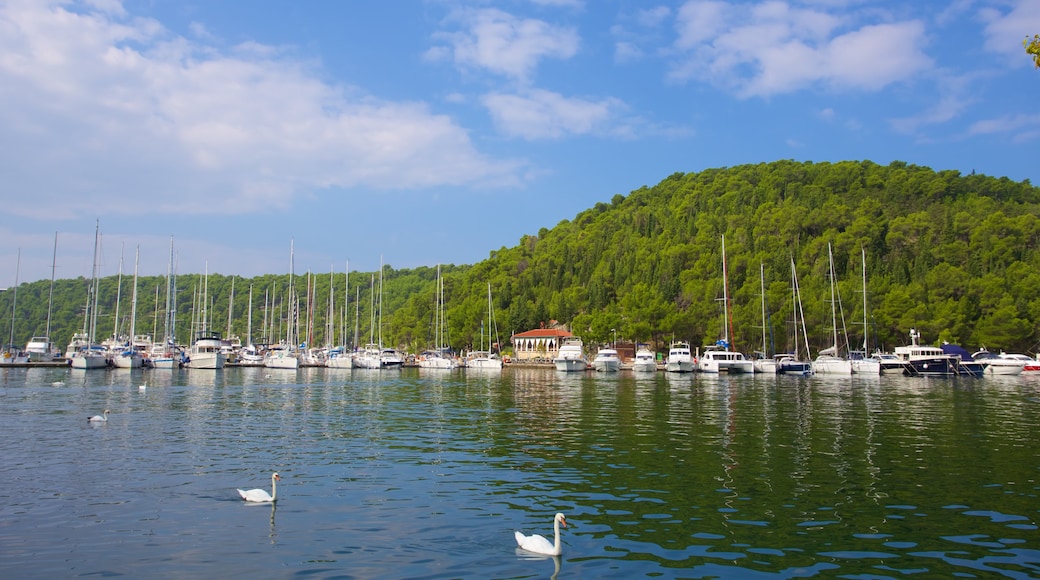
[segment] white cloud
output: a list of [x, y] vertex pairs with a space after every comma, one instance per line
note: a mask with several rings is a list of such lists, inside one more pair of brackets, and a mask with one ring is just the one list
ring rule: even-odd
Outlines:
[[1009, 11], [1005, 13], [995, 8], [985, 8], [979, 11], [979, 17], [984, 23], [985, 48], [992, 52], [1006, 55], [1010, 62], [1022, 65], [1031, 65], [1031, 61], [1026, 56], [1023, 51], [1022, 42], [1027, 36], [1031, 37], [1040, 31], [1040, 1], [1034, 0], [1013, 0]]
[[506, 135], [530, 140], [559, 138], [569, 134], [589, 134], [616, 133], [620, 131], [615, 123], [618, 115], [625, 107], [619, 100], [611, 98], [603, 99], [597, 101], [566, 97], [550, 91], [534, 89], [522, 94], [511, 94], [495, 93], [484, 96], [483, 101], [499, 129]]
[[506, 76], [525, 83], [529, 81], [540, 61], [545, 58], [569, 59], [577, 53], [580, 41], [577, 32], [571, 28], [553, 25], [541, 20], [529, 18], [520, 18], [496, 9], [457, 12], [452, 19], [460, 22], [464, 30], [457, 32], [440, 32], [433, 37], [450, 45], [435, 47], [426, 53], [429, 58], [438, 59], [450, 55], [458, 66], [465, 68], [475, 68]]
[[[280, 48], [245, 42], [228, 52], [173, 35], [154, 20], [124, 17], [121, 3], [106, 0], [102, 11], [81, 4], [70, 10], [67, 2], [31, 2], [0, 5], [0, 142], [5, 152], [0, 161], [7, 189], [30, 192], [36, 203], [10, 206], [8, 212], [70, 216], [83, 212], [141, 213], [159, 211], [245, 212], [253, 208], [289, 207], [295, 197], [321, 189], [362, 187], [388, 189], [518, 182], [519, 163], [493, 160], [476, 150], [466, 131], [422, 103], [383, 101], [351, 88], [327, 84], [316, 65], [285, 56]], [[137, 191], [134, 204], [114, 192]]]
[[817, 9], [797, 8], [786, 2], [770, 1], [754, 4], [734, 4], [711, 0], [691, 0], [679, 9], [676, 21], [676, 58], [670, 77], [677, 81], [705, 80], [730, 89], [745, 97], [788, 93], [807, 88], [878, 90], [894, 83], [908, 80], [933, 65], [923, 50], [926, 36], [923, 24], [919, 21], [885, 22], [874, 24], [853, 23], [850, 16], [839, 17]]
[[973, 123], [968, 131], [969, 135], [981, 135], [1003, 133], [1012, 134], [1014, 141], [1020, 143], [1040, 138], [1040, 114], [1017, 114], [1004, 116], [997, 118], [984, 120]]

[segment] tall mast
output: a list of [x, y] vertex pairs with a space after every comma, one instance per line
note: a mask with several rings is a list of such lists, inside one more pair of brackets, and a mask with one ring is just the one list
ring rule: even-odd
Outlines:
[[125, 244], [121, 242], [121, 253], [120, 257], [117, 281], [117, 295], [113, 325], [113, 332], [112, 337], [115, 342], [119, 337], [120, 318], [119, 320], [120, 308], [121, 286], [121, 282], [123, 267], [123, 259]]
[[90, 307], [90, 324], [88, 340], [90, 344], [94, 344], [97, 328], [96, 322], [97, 316], [99, 282], [98, 269], [98, 248], [100, 235], [99, 230], [99, 220], [96, 220], [96, 226], [95, 241], [92, 274], [92, 284], [91, 297], [87, 300], [92, 300]]
[[724, 305], [724, 339], [726, 343], [726, 351], [731, 349], [730, 343], [732, 335], [732, 323], [729, 317], [728, 277], [725, 246], [725, 237], [723, 233], [722, 238], [722, 258], [724, 285], [724, 295], [723, 299]]
[[51, 316], [56, 264], [56, 252], [58, 237], [58, 232], [56, 232], [52, 257], [52, 274], [50, 284], [48, 303], [48, 310], [46, 326], [46, 335], [50, 342]]
[[248, 310], [247, 319], [247, 345], [252, 345], [253, 343], [251, 334], [252, 322], [253, 300], [253, 286], [251, 283], [249, 286]]
[[20, 247], [17, 251], [16, 268], [16, 274], [13, 292], [12, 308], [11, 313], [11, 328], [9, 344], [13, 348], [14, 342], [15, 321], [17, 298], [17, 288], [19, 283], [20, 261]]
[[835, 274], [833, 261], [832, 248], [830, 243], [828, 243], [829, 267], [831, 287], [832, 321], [834, 354], [838, 357], [838, 331], [836, 321], [836, 314], [837, 302], [835, 292]]
[[868, 354], [867, 347], [868, 349], [867, 304], [866, 270], [865, 255], [865, 248], [861, 247], [861, 251], [863, 298], [863, 356], [867, 358]]
[[135, 259], [134, 282], [132, 296], [131, 316], [130, 335], [131, 345], [136, 332], [136, 313], [137, 303], [138, 283], [137, 285], [138, 277], [139, 251], [139, 246], [138, 244], [135, 254]]
[[764, 263], [760, 263], [760, 274], [761, 304], [762, 326], [762, 352], [763, 356], [767, 356], [768, 352], [767, 348], [766, 317], [765, 293], [764, 280]]
[[232, 325], [234, 297], [235, 279], [232, 275], [232, 284], [230, 292], [228, 310], [228, 321], [226, 330], [225, 337], [229, 339], [232, 334]]

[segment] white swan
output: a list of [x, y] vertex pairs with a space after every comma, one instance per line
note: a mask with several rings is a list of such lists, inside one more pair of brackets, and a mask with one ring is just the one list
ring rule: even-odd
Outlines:
[[108, 421], [107, 417], [111, 411], [107, 409], [104, 410], [102, 415], [95, 415], [87, 418], [88, 422], [106, 422]]
[[280, 475], [276, 472], [273, 473], [271, 478], [272, 484], [272, 493], [268, 494], [265, 490], [259, 488], [246, 491], [241, 489], [237, 490], [244, 501], [251, 502], [275, 502], [277, 493], [276, 482], [280, 480]]
[[515, 538], [520, 548], [527, 551], [535, 553], [556, 556], [562, 554], [562, 547], [560, 543], [560, 524], [567, 526], [564, 513], [557, 513], [554, 517], [554, 530], [555, 538], [554, 543], [550, 543], [545, 537], [537, 534], [526, 536], [519, 531], [515, 531]]

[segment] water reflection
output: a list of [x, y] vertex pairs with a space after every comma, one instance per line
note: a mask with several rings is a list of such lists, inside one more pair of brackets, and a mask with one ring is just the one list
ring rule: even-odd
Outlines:
[[[525, 529], [561, 510], [582, 526], [567, 530], [565, 554], [552, 565], [573, 577], [715, 576], [840, 574], [846, 576], [1001, 574], [1016, 577], [1037, 576], [1036, 505], [1040, 410], [1040, 379], [954, 380], [809, 377], [737, 377], [663, 373], [558, 373], [551, 369], [511, 368], [495, 373], [303, 369], [293, 372], [230, 368], [124, 372], [23, 369], [0, 370], [0, 450], [6, 461], [0, 486], [0, 558], [16, 576], [96, 573], [317, 575], [505, 577], [544, 575], [540, 560], [513, 557], [512, 528]], [[236, 481], [274, 470], [292, 478], [280, 491], [281, 514], [272, 504], [268, 527], [256, 519], [256, 509], [237, 509]], [[85, 425], [85, 415], [111, 408], [110, 423], [100, 429]]]

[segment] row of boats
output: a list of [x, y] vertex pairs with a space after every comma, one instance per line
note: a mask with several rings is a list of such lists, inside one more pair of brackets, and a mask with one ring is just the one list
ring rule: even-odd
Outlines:
[[[966, 376], [1040, 374], [1040, 356], [1034, 358], [1023, 354], [993, 353], [983, 348], [971, 354], [961, 346], [946, 343], [941, 346], [920, 345], [920, 333], [911, 328], [911, 345], [894, 348], [892, 353], [876, 352], [868, 356], [854, 352], [848, 357], [840, 357], [834, 348], [823, 349], [813, 361], [803, 360], [791, 354], [751, 358], [730, 349], [724, 340], [695, 353], [688, 342], [678, 341], [671, 344], [667, 357], [661, 362], [646, 345], [639, 346], [631, 363], [633, 372], [655, 372], [663, 368], [666, 372], [681, 373], [695, 372], [740, 374], [747, 373], [789, 374], [806, 376], [816, 374], [853, 375], [900, 374], [906, 376]], [[616, 372], [622, 369], [622, 362], [617, 350], [611, 346], [600, 348], [590, 362], [584, 356], [582, 340], [572, 337], [564, 342], [553, 362], [559, 371], [585, 371]]]
[[95, 345], [82, 333], [75, 333], [64, 353], [46, 337], [33, 337], [24, 350], [8, 346], [0, 356], [0, 367], [37, 364], [54, 365], [66, 364], [77, 369], [128, 368], [184, 368], [219, 369], [227, 365], [293, 369], [303, 367], [391, 369], [404, 367], [407, 359], [417, 366], [425, 368], [452, 369], [461, 367], [491, 369], [502, 369], [504, 359], [497, 353], [484, 350], [470, 351], [460, 358], [443, 349], [427, 351], [413, 357], [407, 356], [392, 348], [370, 343], [363, 348], [289, 346], [282, 344], [259, 346], [252, 344], [243, 346], [238, 338], [222, 339], [218, 331], [199, 331], [190, 346], [152, 341], [151, 335], [135, 335], [132, 339], [125, 337], [109, 339]]

